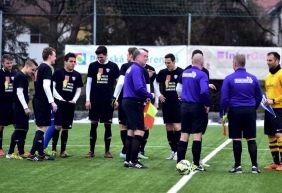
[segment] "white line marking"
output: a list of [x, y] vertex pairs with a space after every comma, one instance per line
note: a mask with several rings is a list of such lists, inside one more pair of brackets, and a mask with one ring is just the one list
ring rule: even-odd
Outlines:
[[[193, 171], [195, 172], [192, 172], [188, 175], [184, 175], [168, 192], [166, 193], [176, 193], [191, 179], [193, 175], [197, 173], [199, 171]], [[227, 140], [215, 149], [202, 160], [203, 164], [204, 164], [208, 161], [220, 151], [233, 140], [229, 139], [227, 139]]]

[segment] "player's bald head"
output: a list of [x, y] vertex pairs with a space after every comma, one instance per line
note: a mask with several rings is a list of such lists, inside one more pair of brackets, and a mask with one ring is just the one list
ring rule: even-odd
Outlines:
[[202, 55], [198, 53], [196, 54], [192, 57], [192, 64], [197, 66], [202, 67], [204, 62], [204, 60], [203, 55]]

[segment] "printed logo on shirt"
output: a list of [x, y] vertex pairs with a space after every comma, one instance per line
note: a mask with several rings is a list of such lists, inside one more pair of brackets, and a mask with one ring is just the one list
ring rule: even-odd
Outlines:
[[72, 80], [75, 81], [76, 79], [76, 77], [72, 76]]
[[100, 80], [102, 76], [103, 72], [103, 68], [99, 68], [98, 70], [97, 77], [97, 83], [98, 81], [99, 80]]
[[108, 68], [106, 68], [106, 72], [109, 73], [110, 71], [110, 69]]
[[167, 75], [166, 78], [165, 83], [165, 87], [168, 88], [170, 80], [171, 80], [171, 75]]
[[69, 81], [69, 77], [70, 76], [66, 75], [63, 82], [63, 88], [66, 88]]
[[[107, 74], [103, 74], [103, 68], [99, 68], [97, 75], [97, 84], [108, 84], [108, 75]], [[107, 72], [111, 70], [107, 68], [106, 71]]]
[[253, 79], [252, 78], [247, 76], [246, 78], [236, 78], [234, 79], [234, 83], [239, 84], [247, 84], [245, 83], [252, 84], [253, 83]]
[[195, 78], [197, 76], [196, 72], [193, 71], [189, 73], [185, 72], [187, 73], [183, 73], [182, 77], [191, 78]]
[[65, 76], [63, 83], [63, 90], [62, 88], [63, 91], [72, 92], [73, 90], [73, 83], [71, 83], [69, 82], [70, 78], [70, 76], [66, 75]]
[[166, 77], [165, 86], [165, 91], [176, 91], [176, 83], [172, 81], [171, 80], [171, 75], [167, 75]]
[[178, 77], [178, 75], [174, 75], [174, 79], [177, 79]]
[[5, 92], [13, 92], [13, 84], [11, 83], [11, 79], [14, 80], [11, 78], [15, 78], [13, 77], [10, 78], [8, 75], [7, 77], [6, 75], [4, 84]]

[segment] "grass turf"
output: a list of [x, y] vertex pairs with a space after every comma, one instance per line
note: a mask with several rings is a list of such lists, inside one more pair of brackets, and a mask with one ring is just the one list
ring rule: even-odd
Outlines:
[[[25, 193], [42, 192], [47, 193], [66, 192], [70, 193], [75, 192], [84, 193], [93, 192], [102, 193], [116, 192], [153, 193], [166, 192], [182, 177], [175, 171], [175, 161], [165, 159], [170, 153], [166, 138], [166, 134], [164, 126], [157, 126], [151, 130], [148, 143], [146, 149], [146, 154], [151, 159], [141, 161], [150, 168], [144, 170], [128, 169], [123, 167], [123, 161], [119, 158], [119, 154], [121, 147], [118, 125], [112, 125], [113, 136], [111, 150], [114, 156], [113, 160], [104, 158], [103, 128], [101, 123], [98, 129], [98, 137], [94, 159], [87, 159], [83, 157], [89, 150], [89, 124], [75, 124], [69, 135], [69, 139], [67, 150], [72, 157], [65, 159], [59, 158], [55, 161], [32, 162], [25, 160], [8, 160], [4, 158], [0, 158], [0, 192], [4, 193], [21, 192]], [[208, 192], [225, 192], [229, 193], [246, 192], [254, 192], [258, 193], [273, 192], [278, 192], [280, 183], [277, 179], [279, 172], [263, 170], [261, 174], [255, 175], [250, 173], [250, 161], [246, 147], [246, 143], [243, 143], [242, 165], [244, 172], [242, 175], [230, 174], [226, 172], [233, 164], [232, 144], [230, 144], [208, 162], [212, 166], [206, 169], [209, 171], [195, 174], [189, 182], [182, 188], [180, 192], [199, 192], [203, 193]], [[214, 149], [226, 140], [219, 126], [210, 126], [207, 131], [204, 137], [202, 153], [202, 159]], [[271, 162], [271, 157], [267, 145], [266, 137], [262, 133], [262, 129], [258, 129], [258, 156], [259, 164], [263, 166]], [[7, 151], [11, 133], [13, 131], [12, 127], [7, 127], [4, 131], [4, 147]], [[35, 126], [31, 124], [26, 144], [26, 150], [30, 149]], [[190, 142], [186, 158], [190, 160], [191, 156]]]

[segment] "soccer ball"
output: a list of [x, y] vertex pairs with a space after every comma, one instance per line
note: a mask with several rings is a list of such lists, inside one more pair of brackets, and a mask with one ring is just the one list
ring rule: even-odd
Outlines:
[[176, 168], [178, 172], [182, 175], [185, 175], [190, 173], [191, 171], [192, 166], [190, 162], [187, 160], [182, 160], [176, 164]]

